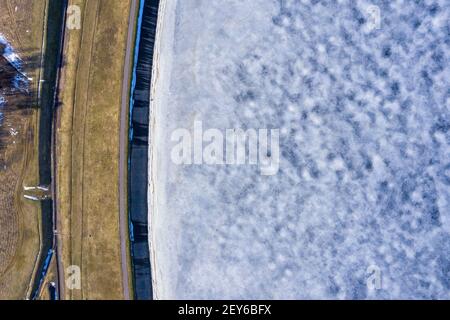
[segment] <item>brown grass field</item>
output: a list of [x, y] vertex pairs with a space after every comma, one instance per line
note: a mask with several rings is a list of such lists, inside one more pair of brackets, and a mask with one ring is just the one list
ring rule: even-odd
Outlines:
[[[24, 299], [28, 297], [40, 244], [40, 208], [38, 204], [23, 199], [23, 186], [36, 185], [38, 181], [38, 167], [37, 136], [39, 113], [36, 107], [37, 96], [33, 94], [29, 99], [30, 105], [26, 108], [18, 108], [20, 96], [11, 97], [9, 105], [5, 112], [5, 123], [0, 129], [7, 146], [0, 150], [0, 299]], [[31, 84], [31, 90], [35, 92], [37, 88], [40, 70], [36, 63], [41, 54], [42, 38], [44, 27], [46, 0], [0, 0], [0, 31], [12, 45], [24, 62], [24, 70], [32, 79]], [[17, 136], [4, 136], [5, 130], [9, 125], [17, 130]]]
[[78, 5], [81, 10], [81, 30], [72, 30], [66, 29], [63, 64], [59, 95], [61, 104], [57, 114], [57, 136], [56, 145], [57, 175], [56, 179], [57, 207], [60, 225], [57, 226], [61, 237], [62, 266], [65, 271], [71, 264], [81, 267], [81, 290], [65, 288], [65, 299], [123, 299], [119, 228], [119, 188], [118, 184], [119, 150], [119, 121], [124, 61], [130, 2], [122, 0], [70, 0], [68, 5]]

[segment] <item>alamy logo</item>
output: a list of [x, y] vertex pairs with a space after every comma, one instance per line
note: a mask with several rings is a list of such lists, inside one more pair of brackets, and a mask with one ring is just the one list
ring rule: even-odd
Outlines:
[[382, 287], [382, 283], [381, 270], [378, 266], [374, 265], [370, 265], [367, 269], [366, 272], [368, 275], [368, 277], [366, 281], [367, 288], [370, 290], [380, 290]]
[[79, 266], [75, 265], [70, 265], [66, 270], [67, 277], [66, 280], [66, 287], [71, 290], [77, 289], [81, 289], [81, 270]]
[[67, 9], [67, 14], [66, 25], [69, 30], [80, 30], [81, 28], [81, 10], [79, 6], [77, 5], [69, 5]]
[[203, 131], [203, 125], [201, 121], [194, 121], [193, 135], [188, 129], [183, 128], [179, 128], [173, 131], [171, 137], [171, 141], [177, 143], [172, 147], [171, 154], [171, 158], [174, 163], [178, 165], [199, 165], [203, 164], [212, 165], [258, 165], [261, 175], [275, 175], [279, 169], [279, 129], [246, 129], [227, 129], [223, 131], [214, 128], [210, 128]]
[[381, 28], [381, 12], [379, 7], [375, 5], [369, 5], [365, 10], [365, 15], [367, 22], [365, 26], [364, 31], [369, 33], [375, 30], [377, 30]]

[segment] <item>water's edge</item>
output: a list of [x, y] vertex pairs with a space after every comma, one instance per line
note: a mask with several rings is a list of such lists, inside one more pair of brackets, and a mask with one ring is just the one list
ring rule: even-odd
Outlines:
[[153, 299], [152, 288], [152, 280], [149, 247], [148, 242], [148, 203], [147, 199], [148, 179], [148, 146], [150, 92], [153, 61], [153, 54], [159, 4], [160, 0], [142, 0], [140, 6], [139, 17], [136, 35], [136, 43], [130, 103], [130, 126], [129, 137], [128, 182], [129, 224], [134, 296], [135, 300], [144, 300]]

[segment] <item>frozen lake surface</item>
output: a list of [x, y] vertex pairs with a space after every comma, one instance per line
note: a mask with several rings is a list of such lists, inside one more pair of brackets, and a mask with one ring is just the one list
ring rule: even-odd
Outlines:
[[[218, 298], [228, 299], [313, 298], [367, 299], [388, 298], [450, 298], [450, 72], [449, 68], [450, 10], [448, 1], [334, 1], [214, 0], [170, 1], [163, 6], [153, 90], [156, 94], [151, 104], [151, 200], [150, 208], [152, 262], [156, 297], [189, 299]], [[255, 165], [176, 165], [170, 156], [175, 144], [170, 138], [175, 129], [185, 128], [192, 132], [196, 121], [202, 121], [203, 129], [214, 128], [223, 131], [228, 128], [280, 129], [280, 162], [277, 174], [263, 176]]]

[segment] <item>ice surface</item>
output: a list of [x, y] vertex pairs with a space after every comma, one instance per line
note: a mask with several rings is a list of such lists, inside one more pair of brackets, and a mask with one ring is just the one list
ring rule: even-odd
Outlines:
[[[163, 5], [158, 34], [157, 68], [153, 76], [151, 172], [151, 248], [156, 297], [162, 298], [335, 298], [354, 299], [399, 298], [450, 298], [450, 71], [448, 66], [450, 38], [449, 1], [373, 1], [169, 0]], [[204, 128], [280, 128], [280, 170], [275, 176], [262, 176], [254, 166], [212, 165], [175, 165], [171, 160], [171, 133], [178, 128], [192, 129], [195, 120], [202, 120]]]

